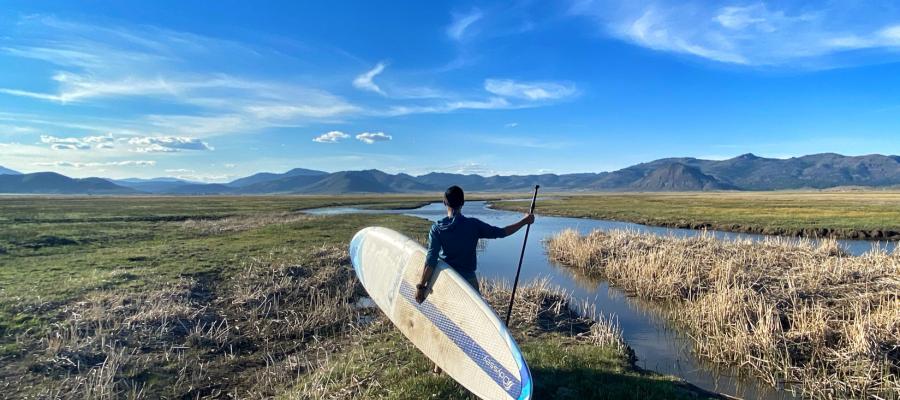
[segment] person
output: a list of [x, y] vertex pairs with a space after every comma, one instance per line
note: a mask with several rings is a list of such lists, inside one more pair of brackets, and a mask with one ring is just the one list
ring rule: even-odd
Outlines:
[[426, 299], [431, 279], [439, 259], [442, 259], [465, 279], [475, 290], [480, 292], [476, 273], [477, 263], [476, 248], [479, 239], [490, 239], [506, 237], [513, 234], [526, 225], [533, 223], [535, 218], [533, 214], [528, 214], [517, 222], [502, 228], [490, 225], [478, 219], [465, 217], [461, 211], [465, 201], [463, 189], [455, 185], [448, 188], [444, 194], [444, 204], [447, 210], [447, 217], [434, 223], [429, 231], [428, 247], [423, 271], [420, 282], [416, 287], [416, 301], [421, 303]]

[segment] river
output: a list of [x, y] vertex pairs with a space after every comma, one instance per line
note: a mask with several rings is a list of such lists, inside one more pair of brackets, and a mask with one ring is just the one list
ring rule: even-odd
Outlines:
[[[596, 281], [577, 276], [572, 270], [554, 264], [548, 258], [542, 242], [564, 229], [571, 228], [583, 233], [598, 229], [604, 230], [621, 229], [664, 235], [693, 236], [701, 231], [655, 227], [623, 222], [576, 218], [541, 216], [538, 211], [538, 219], [531, 229], [521, 273], [521, 283], [547, 278], [552, 284], [568, 291], [577, 301], [586, 301], [600, 312], [617, 320], [627, 343], [634, 351], [640, 367], [660, 373], [674, 375], [704, 389], [746, 399], [793, 399], [789, 391], [779, 390], [750, 378], [739, 376], [735, 370], [705, 363], [691, 352], [692, 341], [688, 336], [672, 328], [658, 305], [629, 296], [603, 281]], [[491, 279], [511, 281], [514, 276], [523, 236], [521, 232], [507, 238], [487, 241], [479, 248], [478, 275]], [[306, 210], [310, 214], [385, 213], [409, 215], [435, 221], [447, 215], [442, 203], [433, 203], [420, 208], [403, 210], [369, 210], [351, 207], [337, 207]], [[519, 213], [489, 208], [485, 202], [473, 201], [464, 206], [463, 213], [497, 226], [503, 226], [514, 222], [521, 217]], [[874, 245], [891, 251], [897, 244], [892, 242], [872, 242], [856, 240], [840, 240], [841, 245], [849, 252], [856, 255], [869, 251]], [[709, 231], [715, 237], [724, 240], [749, 238], [755, 240], [765, 239], [764, 235]]]

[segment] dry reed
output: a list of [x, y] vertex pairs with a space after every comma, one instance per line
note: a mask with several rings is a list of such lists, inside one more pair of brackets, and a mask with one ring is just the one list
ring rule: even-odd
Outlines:
[[551, 259], [587, 274], [603, 278], [637, 296], [672, 303], [670, 317], [686, 329], [695, 340], [695, 350], [701, 355], [716, 362], [740, 366], [773, 385], [784, 383], [808, 396], [819, 398], [900, 398], [900, 252], [873, 251], [857, 257], [847, 255], [834, 240], [821, 241], [772, 239], [756, 242], [747, 240], [721, 241], [709, 235], [690, 238], [663, 237], [624, 231], [594, 231], [586, 236], [568, 229], [546, 242]]

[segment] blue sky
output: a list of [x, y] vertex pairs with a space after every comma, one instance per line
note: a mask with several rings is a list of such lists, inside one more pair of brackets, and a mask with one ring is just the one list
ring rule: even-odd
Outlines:
[[52, 170], [72, 176], [142, 177], [174, 176], [203, 181], [224, 181], [260, 171], [280, 172], [297, 166], [330, 171], [373, 168], [415, 174], [437, 171], [489, 174], [599, 172], [671, 155], [722, 159], [749, 152], [778, 158], [829, 151], [851, 155], [900, 152], [900, 6], [894, 2], [560, 1], [543, 2], [309, 2], [65, 1], [6, 1], [0, 13], [0, 165], [26, 172]]

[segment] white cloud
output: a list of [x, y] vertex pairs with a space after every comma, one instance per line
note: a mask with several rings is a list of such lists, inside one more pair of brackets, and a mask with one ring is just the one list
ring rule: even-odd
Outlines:
[[106, 143], [113, 142], [114, 138], [111, 133], [104, 136], [88, 136], [81, 139], [82, 143]]
[[518, 126], [519, 124], [516, 122], [511, 122], [504, 125], [505, 128], [514, 128]]
[[80, 144], [57, 143], [51, 144], [51, 148], [55, 150], [83, 150], [89, 148], [89, 146], [87, 146]]
[[[868, 2], [861, 6], [851, 2], [827, 2], [808, 7], [795, 7], [786, 2], [761, 1], [739, 5], [718, 6], [716, 2], [661, 0], [629, 1], [620, 0], [584, 0], [575, 2], [570, 10], [573, 15], [585, 16], [595, 21], [607, 34], [650, 49], [683, 54], [724, 63], [760, 66], [792, 66], [810, 68], [827, 68], [853, 63], [882, 62], [900, 58], [895, 50], [900, 49], [900, 27], [897, 23], [898, 13], [889, 3]], [[883, 50], [880, 56], [852, 57], [841, 58], [843, 52], [861, 49]]]
[[66, 161], [44, 162], [36, 162], [31, 164], [35, 166], [52, 167], [86, 168], [90, 168], [114, 166], [137, 166], [144, 167], [155, 166], [157, 162], [150, 160], [125, 160], [123, 161], [97, 162], [76, 162]]
[[349, 137], [349, 135], [345, 133], [338, 131], [330, 131], [319, 136], [313, 139], [314, 142], [323, 143], [336, 143], [340, 141]]
[[467, 30], [475, 23], [484, 17], [483, 13], [477, 9], [475, 9], [470, 12], [465, 14], [453, 14], [453, 20], [446, 30], [446, 34], [452, 39], [457, 40], [463, 39]]
[[392, 140], [392, 136], [385, 134], [382, 132], [376, 132], [372, 133], [368, 132], [364, 132], [356, 135], [356, 139], [368, 144], [374, 144], [375, 142], [379, 142], [388, 141]]
[[225, 166], [223, 167], [231, 169], [236, 167], [238, 165], [231, 163], [227, 163], [223, 165]]
[[194, 173], [195, 171], [191, 169], [165, 169], [164, 171], [167, 173], [176, 173], [181, 174]]
[[194, 138], [173, 136], [147, 136], [145, 137], [137, 137], [129, 139], [127, 143], [138, 146], [133, 151], [145, 153], [164, 152], [176, 152], [184, 150], [213, 150], [213, 148], [207, 143]]
[[212, 183], [221, 182], [225, 182], [232, 181], [239, 176], [232, 174], [202, 174], [192, 173], [188, 172], [183, 174], [176, 174], [172, 177], [186, 181], [197, 182]]
[[455, 166], [449, 168], [451, 173], [466, 174], [475, 174], [485, 176], [496, 175], [498, 171], [486, 165], [480, 163], [474, 162], [467, 163]]
[[356, 77], [353, 81], [353, 86], [362, 90], [367, 90], [384, 95], [385, 94], [379, 86], [373, 81], [376, 76], [383, 72], [386, 66], [385, 62], [379, 62], [374, 68]]
[[574, 85], [566, 83], [552, 82], [520, 82], [508, 79], [487, 79], [484, 84], [485, 90], [496, 95], [532, 101], [551, 100], [556, 100], [571, 96], [576, 93], [576, 89]]
[[41, 135], [40, 138], [41, 143], [50, 144], [50, 147], [55, 150], [82, 150], [89, 149], [90, 145], [77, 138], [62, 138], [46, 135]]

